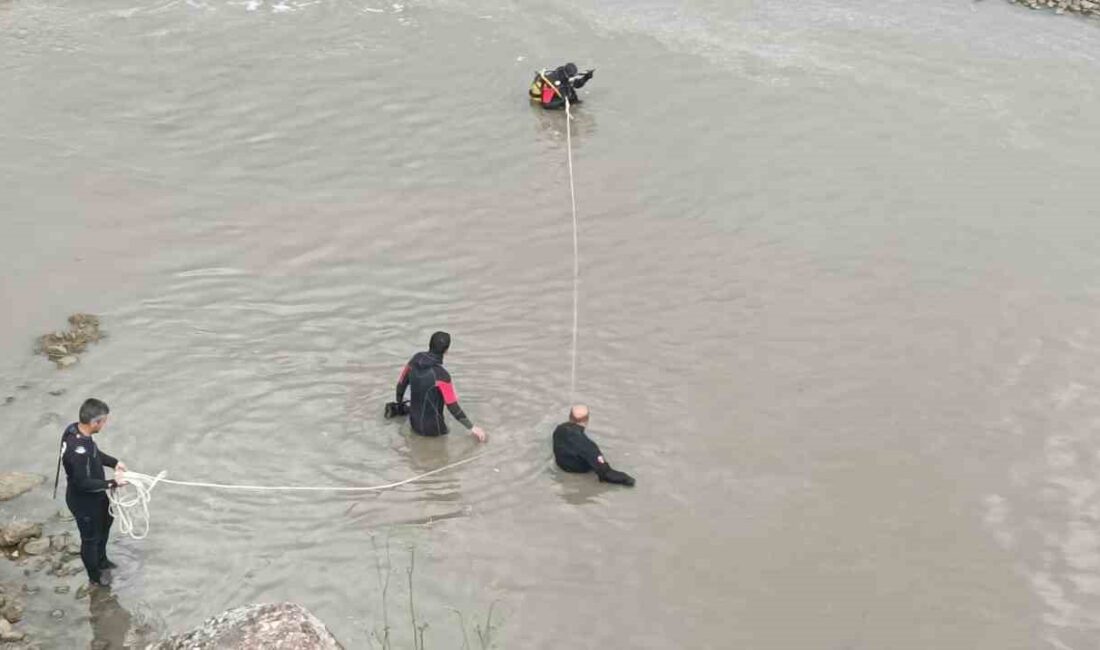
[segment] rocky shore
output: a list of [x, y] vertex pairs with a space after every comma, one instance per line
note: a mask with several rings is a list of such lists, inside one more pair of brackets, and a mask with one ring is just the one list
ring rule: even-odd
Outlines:
[[1068, 12], [1080, 14], [1086, 16], [1091, 16], [1100, 18], [1100, 0], [1009, 0], [1012, 2], [1034, 9], [1049, 9], [1058, 14], [1063, 14]]
[[109, 589], [89, 587], [79, 555], [80, 547], [70, 515], [62, 510], [43, 521], [28, 521], [11, 515], [6, 503], [42, 485], [45, 477], [19, 472], [0, 472], [0, 555], [0, 638], [0, 650], [39, 650], [56, 645], [55, 633], [45, 626], [62, 626], [83, 611], [89, 612], [93, 650], [107, 650], [111, 648], [147, 648], [151, 650], [176, 650], [285, 648], [299, 650], [341, 650], [341, 646], [320, 620], [301, 606], [290, 603], [250, 605], [233, 609], [210, 619], [191, 631], [165, 638], [162, 625], [151, 616], [140, 616], [124, 609]]
[[[62, 528], [72, 519], [61, 511], [48, 522], [27, 521], [8, 514], [6, 508], [0, 510], [0, 551], [6, 560], [0, 583], [0, 650], [42, 648], [40, 636], [24, 619], [30, 601], [40, 600], [50, 591], [55, 601], [47, 605], [54, 608], [49, 613], [49, 620], [60, 621], [68, 615], [65, 607], [56, 607], [58, 598], [85, 599], [89, 592], [79, 555], [80, 545], [71, 532]], [[0, 473], [0, 502], [7, 502], [41, 485], [45, 478], [39, 475], [17, 472]], [[46, 534], [47, 527], [58, 530], [57, 534]]]

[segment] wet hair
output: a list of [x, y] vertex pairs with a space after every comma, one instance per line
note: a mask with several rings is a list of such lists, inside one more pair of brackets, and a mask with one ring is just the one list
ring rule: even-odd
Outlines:
[[441, 331], [437, 331], [431, 335], [429, 343], [429, 350], [434, 353], [439, 354], [443, 354], [447, 352], [451, 343], [451, 338], [448, 333]]
[[91, 424], [109, 414], [110, 410], [106, 403], [96, 398], [88, 398], [82, 405], [79, 412], [79, 421], [83, 424]]
[[567, 63], [562, 67], [568, 77], [574, 77], [578, 72], [578, 67], [573, 63]]

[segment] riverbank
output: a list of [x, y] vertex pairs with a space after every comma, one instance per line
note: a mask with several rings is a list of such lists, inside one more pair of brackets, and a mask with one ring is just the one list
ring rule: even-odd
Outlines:
[[1058, 14], [1071, 13], [1100, 18], [1100, 2], [1093, 0], [1008, 0], [1011, 2], [1033, 9], [1050, 9]]

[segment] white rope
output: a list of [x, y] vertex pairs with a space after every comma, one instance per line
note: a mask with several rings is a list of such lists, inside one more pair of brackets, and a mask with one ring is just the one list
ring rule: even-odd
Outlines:
[[125, 473], [129, 484], [108, 491], [109, 513], [117, 521], [120, 532], [138, 541], [147, 537], [150, 527], [149, 505], [152, 490], [159, 481], [163, 480], [165, 472], [161, 471], [156, 477], [135, 473]]
[[150, 526], [149, 507], [153, 490], [158, 483], [189, 487], [234, 490], [269, 491], [302, 491], [359, 492], [384, 491], [415, 482], [477, 460], [488, 454], [482, 453], [400, 481], [374, 486], [274, 486], [181, 481], [164, 478], [166, 471], [154, 476], [127, 470], [123, 475], [128, 484], [108, 492], [110, 514], [116, 519], [121, 533], [138, 540], [144, 539], [148, 534]]
[[572, 116], [567, 92], [563, 96], [565, 100], [567, 136], [567, 153], [572, 212], [573, 252], [573, 306], [571, 364], [570, 403], [575, 396], [576, 384], [579, 302], [579, 251], [578, 224], [575, 194], [571, 139], [571, 126]]

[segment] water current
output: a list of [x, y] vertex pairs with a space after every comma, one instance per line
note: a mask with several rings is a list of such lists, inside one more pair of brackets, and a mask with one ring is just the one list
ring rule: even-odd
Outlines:
[[[448, 363], [466, 411], [491, 434], [485, 460], [382, 494], [254, 494], [157, 487], [149, 539], [116, 541], [118, 603], [176, 632], [242, 603], [289, 600], [308, 606], [350, 648], [366, 648], [383, 623], [377, 562], [390, 566], [389, 615], [397, 648], [413, 646], [407, 618], [409, 549], [416, 549], [413, 594], [429, 648], [462, 648], [457, 608], [471, 625], [493, 609], [499, 648], [1094, 649], [1100, 635], [1100, 30], [1095, 23], [989, 1], [555, 0], [528, 4], [511, 0], [153, 0], [0, 0], [0, 398], [0, 469], [53, 473], [57, 437], [87, 395], [107, 400], [113, 417], [99, 444], [137, 470], [189, 480], [241, 483], [367, 485], [397, 480], [467, 457], [478, 445], [466, 435], [421, 440], [381, 415], [401, 365], [439, 328], [455, 337]], [[591, 434], [638, 485], [626, 490], [555, 470], [547, 441], [569, 406], [572, 247], [563, 115], [530, 107], [525, 92], [534, 69], [570, 61], [597, 69], [572, 126], [582, 265], [577, 397], [592, 406]], [[99, 314], [110, 336], [64, 372], [30, 353], [33, 340], [77, 310]], [[84, 605], [65, 595], [66, 620], [49, 622], [49, 603], [30, 607], [49, 647], [85, 647], [97, 632]], [[11, 514], [42, 519], [63, 505], [43, 490], [5, 505]]]

